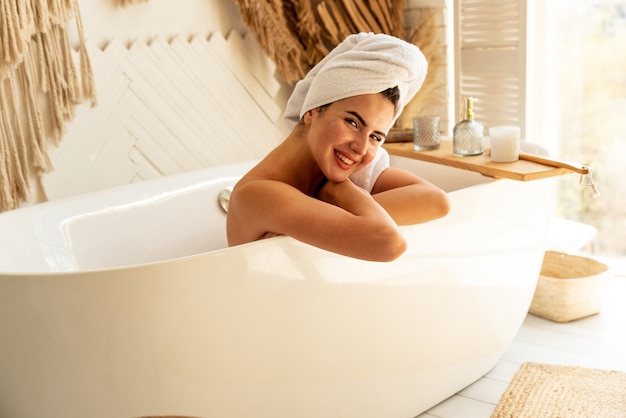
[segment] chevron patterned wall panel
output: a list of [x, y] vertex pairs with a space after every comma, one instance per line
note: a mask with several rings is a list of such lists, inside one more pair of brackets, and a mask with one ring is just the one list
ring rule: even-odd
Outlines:
[[274, 64], [261, 53], [254, 40], [242, 37], [234, 31], [226, 38], [216, 32], [207, 39], [203, 37], [163, 39], [158, 37], [148, 43], [139, 41], [127, 46], [114, 40], [101, 50], [91, 44], [90, 54], [98, 95], [97, 106], [80, 105], [60, 144], [50, 147], [49, 152], [55, 169], [43, 176], [42, 183], [49, 200], [211, 166], [261, 158], [287, 135], [281, 119], [289, 88], [276, 79]]

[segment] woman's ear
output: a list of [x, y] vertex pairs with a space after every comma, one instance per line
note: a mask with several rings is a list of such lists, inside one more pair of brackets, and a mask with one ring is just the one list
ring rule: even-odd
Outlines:
[[313, 112], [316, 110], [314, 109], [313, 109], [306, 111], [302, 118], [303, 124], [308, 125], [310, 124], [313, 117]]

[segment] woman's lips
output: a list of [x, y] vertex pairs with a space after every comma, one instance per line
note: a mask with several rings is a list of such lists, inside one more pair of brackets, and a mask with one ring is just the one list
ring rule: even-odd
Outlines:
[[335, 155], [340, 161], [349, 166], [351, 166], [356, 162], [345, 155], [336, 150], [334, 152]]

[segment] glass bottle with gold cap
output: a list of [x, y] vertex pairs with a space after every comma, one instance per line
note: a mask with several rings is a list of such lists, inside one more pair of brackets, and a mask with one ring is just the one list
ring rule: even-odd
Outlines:
[[474, 103], [477, 99], [470, 97], [463, 97], [463, 110], [461, 113], [461, 121], [456, 124], [453, 129], [453, 154], [457, 156], [466, 156], [479, 155], [483, 153], [483, 134], [484, 130], [483, 125], [474, 120]]

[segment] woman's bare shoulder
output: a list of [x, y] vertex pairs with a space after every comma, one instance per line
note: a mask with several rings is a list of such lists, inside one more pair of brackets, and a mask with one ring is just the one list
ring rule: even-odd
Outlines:
[[292, 217], [288, 215], [290, 210], [297, 206], [300, 199], [308, 197], [294, 187], [282, 181], [272, 179], [271, 175], [260, 172], [251, 171], [238, 182], [231, 194], [227, 219], [227, 229], [229, 244], [232, 245], [257, 240], [265, 236], [269, 233], [280, 235], [286, 233], [283, 229], [287, 227], [288, 220]]

